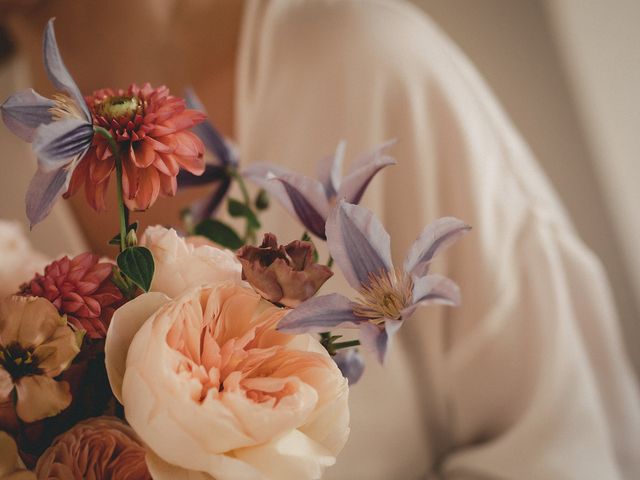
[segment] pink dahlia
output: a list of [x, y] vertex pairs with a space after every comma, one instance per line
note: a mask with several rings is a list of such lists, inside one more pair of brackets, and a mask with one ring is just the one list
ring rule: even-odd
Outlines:
[[[204, 147], [202, 141], [188, 130], [205, 119], [205, 115], [195, 110], [186, 109], [185, 100], [170, 95], [167, 87], [152, 88], [148, 83], [140, 87], [133, 83], [127, 90], [101, 89], [86, 99], [92, 114], [94, 124], [109, 131], [118, 145], [123, 163], [123, 186], [125, 203], [131, 210], [145, 210], [153, 204], [161, 193], [167, 196], [175, 195], [177, 188], [176, 176], [181, 168], [200, 176], [204, 170]], [[65, 199], [74, 194], [84, 183], [87, 201], [97, 212], [105, 209], [105, 197], [109, 179], [115, 168], [115, 159], [110, 150], [106, 139], [100, 135], [94, 135], [92, 146], [74, 171], [69, 188], [65, 194]]]
[[123, 297], [121, 292], [111, 280], [113, 265], [107, 262], [101, 262], [99, 256], [89, 253], [84, 253], [70, 259], [66, 255], [45, 267], [44, 275], [38, 274], [29, 282], [22, 286], [21, 293], [25, 295], [43, 297], [49, 300], [58, 310], [61, 315], [66, 314], [69, 322], [78, 328], [86, 331], [88, 336], [93, 339], [100, 339], [106, 336], [107, 329], [114, 311], [123, 303]]

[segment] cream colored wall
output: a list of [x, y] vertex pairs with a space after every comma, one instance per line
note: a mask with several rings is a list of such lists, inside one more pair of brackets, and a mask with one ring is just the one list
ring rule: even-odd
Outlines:
[[[640, 326], [637, 301], [640, 283], [640, 222], [632, 220], [640, 199], [638, 187], [639, 115], [640, 36], [637, 29], [640, 3], [635, 0], [615, 0], [627, 10], [611, 9], [611, 2], [574, 0], [533, 0], [413, 0], [415, 4], [424, 9], [463, 50], [480, 71], [536, 155], [564, 202], [581, 236], [603, 261], [614, 289], [627, 347], [636, 368], [640, 373]], [[634, 69], [627, 63], [635, 59]]]

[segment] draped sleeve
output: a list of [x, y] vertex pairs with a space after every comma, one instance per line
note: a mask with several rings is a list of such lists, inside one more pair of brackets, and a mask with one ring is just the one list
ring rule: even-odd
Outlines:
[[[455, 215], [473, 226], [473, 231], [442, 257], [432, 269], [458, 281], [463, 293], [463, 306], [420, 311], [405, 324], [391, 348], [394, 352], [383, 372], [373, 367], [352, 390], [352, 441], [327, 478], [345, 478], [354, 472], [367, 472], [368, 478], [517, 479], [603, 479], [634, 478], [640, 470], [640, 457], [632, 452], [640, 439], [640, 419], [636, 384], [619, 337], [618, 322], [606, 276], [598, 261], [579, 239], [558, 199], [531, 153], [465, 56], [422, 14], [403, 2], [285, 0], [247, 3], [239, 67], [237, 132], [245, 162], [270, 161], [313, 175], [315, 161], [332, 152], [340, 139], [348, 140], [348, 159], [392, 137], [399, 140], [392, 153], [399, 162], [375, 179], [363, 202], [377, 213], [391, 234], [394, 259], [398, 264], [423, 226], [440, 216]], [[280, 210], [275, 209], [264, 223], [294, 239], [301, 229]], [[393, 427], [399, 423], [406, 430], [407, 442]], [[379, 436], [371, 439], [371, 423], [378, 425]], [[383, 402], [387, 417], [371, 403]], [[408, 397], [418, 408], [404, 408]]]

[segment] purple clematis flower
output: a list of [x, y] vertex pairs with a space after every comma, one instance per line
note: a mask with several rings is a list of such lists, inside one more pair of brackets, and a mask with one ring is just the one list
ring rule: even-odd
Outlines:
[[310, 332], [320, 332], [335, 328], [359, 328], [362, 345], [375, 351], [381, 364], [386, 354], [389, 339], [414, 312], [420, 306], [431, 304], [459, 305], [460, 300], [459, 287], [447, 277], [428, 273], [430, 263], [436, 255], [470, 230], [469, 226], [454, 217], [442, 218], [427, 226], [411, 247], [401, 269], [395, 269], [391, 260], [390, 237], [374, 214], [363, 207], [343, 202], [332, 213], [327, 222], [327, 242], [330, 252], [349, 283], [359, 294], [359, 298], [353, 301], [339, 294], [333, 294], [312, 298], [288, 313], [279, 323], [278, 330], [291, 333]]
[[340, 142], [334, 155], [328, 157], [318, 163], [318, 180], [295, 173], [281, 167], [265, 164], [254, 165], [245, 170], [244, 175], [276, 197], [293, 216], [298, 218], [307, 230], [322, 239], [326, 241], [325, 224], [332, 209], [341, 199], [353, 204], [358, 204], [371, 180], [383, 168], [396, 163], [394, 159], [385, 155], [385, 151], [396, 142], [390, 141], [380, 146], [371, 152], [362, 156], [355, 161], [345, 177], [341, 178], [346, 143]]
[[[200, 138], [206, 147], [214, 156], [214, 161], [206, 164], [204, 173], [198, 176], [184, 170], [180, 171], [177, 178], [179, 188], [212, 184], [216, 185], [210, 197], [193, 205], [190, 210], [193, 221], [197, 223], [212, 216], [226, 196], [232, 182], [231, 171], [237, 169], [239, 162], [237, 152], [233, 144], [222, 135], [210, 121], [205, 121], [195, 126], [193, 130]], [[186, 107], [206, 113], [206, 110], [195, 92], [190, 88], [185, 91]]]
[[332, 357], [343, 375], [348, 381], [350, 386], [352, 386], [358, 382], [364, 371], [365, 365], [362, 357], [357, 349], [349, 348], [351, 349], [340, 350]]
[[53, 99], [42, 97], [32, 89], [19, 92], [9, 97], [0, 107], [5, 125], [15, 134], [24, 140], [31, 143], [38, 158], [38, 168], [28, 188], [26, 196], [26, 205], [27, 215], [32, 226], [40, 222], [47, 216], [56, 200], [67, 190], [74, 169], [90, 147], [94, 133], [91, 115], [82, 94], [63, 63], [56, 41], [52, 18], [45, 27], [43, 49], [44, 65], [49, 78], [56, 88], [65, 93], [54, 94]]

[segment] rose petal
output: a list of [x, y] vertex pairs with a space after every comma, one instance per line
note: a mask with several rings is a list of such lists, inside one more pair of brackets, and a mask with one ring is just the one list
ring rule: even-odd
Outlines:
[[265, 477], [281, 480], [316, 479], [322, 477], [323, 469], [335, 463], [335, 458], [326, 448], [298, 430], [294, 430], [286, 435], [265, 444], [255, 447], [241, 449], [234, 452], [236, 457], [264, 473]]
[[135, 335], [141, 327], [159, 308], [170, 300], [166, 295], [158, 292], [148, 292], [128, 302], [117, 310], [112, 317], [107, 333], [105, 344], [105, 363], [110, 385], [117, 399], [122, 403], [122, 384], [126, 367], [127, 354], [131, 343]]

